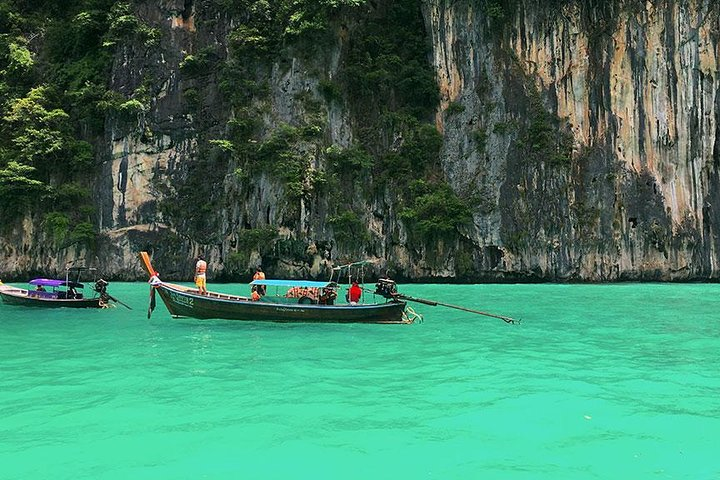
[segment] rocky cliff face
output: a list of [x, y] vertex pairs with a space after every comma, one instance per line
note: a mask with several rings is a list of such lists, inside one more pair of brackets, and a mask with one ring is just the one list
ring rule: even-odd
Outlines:
[[[620, 279], [681, 280], [718, 277], [718, 184], [720, 87], [718, 77], [718, 10], [711, 1], [663, 1], [634, 9], [617, 2], [570, 2], [554, 12], [542, 2], [522, 1], [498, 17], [477, 2], [424, 1], [423, 9], [441, 96], [436, 124], [443, 134], [442, 164], [453, 190], [472, 199], [474, 225], [463, 233], [472, 241], [472, 269], [477, 279], [615, 280]], [[127, 267], [137, 240], [118, 243], [119, 239], [145, 238], [152, 232], [163, 232], [161, 223], [143, 213], [155, 201], [151, 184], [171, 171], [196, 160], [193, 133], [177, 126], [192, 116], [180, 98], [183, 79], [177, 72], [183, 49], [192, 49], [193, 42], [225, 41], [221, 33], [195, 30], [192, 19], [203, 17], [202, 5], [178, 2], [162, 12], [147, 10], [147, 18], [171, 31], [167, 52], [118, 59], [115, 81], [127, 86], [137, 82], [149, 64], [158, 69], [150, 129], [161, 130], [150, 144], [129, 136], [111, 138], [112, 160], [108, 162], [103, 224]], [[303, 112], [294, 99], [304, 92], [317, 96], [317, 69], [333, 73], [342, 61], [342, 38], [330, 51], [272, 66], [270, 77], [272, 113], [267, 121], [292, 123]], [[277, 223], [278, 186], [266, 179], [220, 215], [227, 231], [230, 224], [255, 227], [264, 223], [257, 211], [270, 210], [264, 222]], [[383, 236], [379, 256], [394, 256], [396, 270], [408, 277], [453, 276], [456, 272], [452, 245], [443, 266], [428, 267], [404, 248], [401, 225], [384, 224], [374, 229], [401, 232], [395, 239]], [[327, 234], [306, 205], [302, 225], [286, 234], [306, 237], [312, 260], [294, 267], [318, 269], [323, 255], [314, 252], [314, 242]], [[325, 106], [334, 142], [348, 144], [353, 135], [348, 111], [337, 104]], [[216, 270], [231, 247], [232, 233], [210, 247], [179, 241], [188, 255], [201, 248], [209, 250]], [[208, 107], [222, 117], [229, 115], [220, 104]], [[162, 235], [150, 237], [157, 248], [163, 248]], [[400, 222], [392, 215], [384, 215], [384, 222]], [[374, 210], [389, 210], [374, 204]]]
[[[468, 2], [429, 2], [428, 23], [433, 34], [434, 62], [438, 69], [444, 106], [457, 101], [468, 108], [450, 118], [437, 117], [446, 137], [444, 164], [454, 186], [461, 189], [476, 181], [495, 200], [491, 213], [476, 215], [477, 242], [497, 244], [505, 253], [498, 267], [511, 271], [530, 272], [542, 278], [595, 280], [716, 278], [717, 274], [718, 242], [717, 184], [718, 170], [718, 10], [713, 2], [694, 1], [660, 2], [633, 9], [616, 2], [574, 2], [552, 12], [540, 2], [524, 1], [511, 12], [512, 23], [493, 33], [493, 24]], [[522, 151], [542, 144], [535, 134], [534, 145], [520, 145], [529, 138], [523, 129], [538, 130], [531, 108], [536, 91], [543, 107], [557, 117], [559, 126], [573, 136], [571, 161], [556, 165], [548, 158], [534, 159]], [[484, 148], [473, 148], [466, 131], [480, 127], [486, 139]]]
[[[163, 30], [161, 47], [149, 49], [130, 44], [118, 48], [111, 86], [132, 99], [141, 90], [148, 100], [146, 109], [132, 122], [108, 119], [103, 175], [95, 191], [102, 204], [100, 260], [118, 279], [142, 276], [134, 254], [142, 248], [152, 251], [166, 277], [189, 277], [192, 257], [201, 250], [209, 257], [210, 269], [217, 277], [240, 278], [253, 264], [271, 264], [271, 274], [320, 275], [331, 261], [360, 256], [378, 259], [379, 268], [391, 268], [398, 277], [421, 279], [602, 281], [632, 279], [655, 280], [714, 279], [718, 277], [720, 212], [720, 150], [719, 9], [712, 0], [669, 0], [655, 3], [583, 0], [548, 3], [534, 0], [512, 2], [424, 0], [421, 7], [440, 96], [434, 124], [443, 137], [439, 163], [454, 192], [471, 205], [472, 220], [453, 241], [440, 242], [432, 254], [411, 242], [396, 205], [397, 195], [387, 189], [352, 201], [369, 236], [360, 250], [338, 242], [327, 216], [334, 198], [312, 183], [327, 167], [326, 145], [352, 146], [362, 127], [347, 99], [322, 95], [322, 83], [339, 75], [357, 23], [378, 15], [377, 4], [346, 12], [335, 20], [334, 40], [311, 48], [286, 48], [271, 64], [254, 70], [254, 80], [268, 82], [263, 102], [251, 101], [266, 133], [285, 125], [307, 125], [312, 114], [324, 118], [323, 141], [298, 141], [293, 148], [305, 161], [299, 187], [308, 194], [288, 198], [283, 172], [242, 172], [237, 149], [219, 142], [249, 112], [230, 105], [214, 64], [229, 59], [236, 18], [201, 1], [168, 0], [142, 4], [136, 12], [145, 21]], [[243, 231], [259, 231], [268, 226], [276, 229], [273, 246], [248, 243]], [[211, 58], [200, 72], [188, 73], [188, 55]], [[181, 220], [171, 206], [183, 201], [193, 206]]]

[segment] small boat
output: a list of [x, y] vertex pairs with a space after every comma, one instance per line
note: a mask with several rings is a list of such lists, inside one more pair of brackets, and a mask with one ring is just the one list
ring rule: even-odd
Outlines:
[[[90, 293], [85, 293], [85, 285], [81, 283], [79, 278], [82, 273], [92, 272], [96, 269], [85, 267], [68, 267], [66, 271], [65, 280], [59, 279], [37, 278], [28, 282], [34, 288], [26, 289], [9, 286], [0, 282], [0, 295], [6, 304], [34, 307], [56, 308], [60, 307], [79, 308], [105, 308], [111, 299], [117, 301], [106, 292], [108, 282], [102, 279], [95, 281]], [[76, 280], [71, 280], [71, 276], [75, 276]]]
[[[200, 319], [225, 319], [245, 321], [263, 321], [293, 323], [357, 323], [380, 324], [412, 324], [419, 316], [406, 306], [406, 302], [390, 295], [363, 294], [373, 296], [373, 303], [334, 303], [339, 286], [335, 281], [322, 282], [298, 280], [252, 280], [250, 287], [265, 294], [254, 300], [251, 296], [234, 295], [209, 291], [201, 295], [197, 289], [162, 281], [152, 266], [148, 252], [139, 252], [142, 263], [150, 278], [151, 289], [150, 306], [148, 313], [149, 318], [155, 306], [155, 293], [157, 291], [172, 317], [190, 317]], [[266, 291], [273, 288], [284, 293], [271, 294]]]

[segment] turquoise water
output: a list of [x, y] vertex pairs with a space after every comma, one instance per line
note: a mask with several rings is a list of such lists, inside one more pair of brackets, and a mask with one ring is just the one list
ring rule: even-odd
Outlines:
[[[146, 320], [147, 288], [146, 284], [112, 284], [108, 291], [134, 308], [101, 311], [29, 310], [0, 304], [0, 479], [288, 479], [292, 478], [497, 479], [720, 479], [720, 285], [687, 284], [403, 286], [404, 293], [521, 318], [520, 326], [455, 310], [417, 305], [416, 310], [426, 315], [424, 323], [412, 325], [290, 325], [171, 319], [160, 302], [151, 320]], [[246, 285], [221, 285], [215, 289], [233, 293], [247, 291]]]

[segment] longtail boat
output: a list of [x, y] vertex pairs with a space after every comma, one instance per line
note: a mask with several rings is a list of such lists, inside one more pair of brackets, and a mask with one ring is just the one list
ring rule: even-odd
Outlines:
[[[80, 274], [90, 272], [95, 272], [95, 268], [81, 267], [67, 267], [65, 279], [57, 279], [39, 278], [33, 279], [28, 282], [32, 287], [28, 289], [20, 288], [0, 283], [0, 296], [6, 304], [33, 307], [56, 308], [62, 307], [75, 308], [101, 308], [106, 307], [111, 299], [117, 301], [107, 293], [108, 282], [102, 279], [96, 280], [89, 293], [85, 293], [85, 284], [80, 282]], [[76, 279], [70, 279], [73, 275]]]
[[[162, 281], [153, 267], [148, 252], [140, 252], [140, 257], [144, 268], [150, 277], [149, 282], [151, 286], [149, 318], [155, 306], [156, 291], [173, 317], [190, 317], [200, 319], [224, 319], [246, 321], [263, 321], [293, 323], [357, 323], [380, 324], [408, 324], [420, 317], [407, 307], [406, 302], [391, 295], [374, 295], [371, 303], [349, 303], [336, 302], [339, 285], [334, 281], [323, 282], [299, 280], [274, 280], [264, 279], [254, 280], [249, 284], [253, 291], [264, 293], [250, 296], [234, 295], [209, 291], [203, 294], [194, 288]], [[285, 293], [267, 293], [272, 288]]]

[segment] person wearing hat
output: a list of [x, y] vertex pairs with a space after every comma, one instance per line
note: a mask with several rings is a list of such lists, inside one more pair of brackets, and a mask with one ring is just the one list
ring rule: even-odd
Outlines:
[[204, 257], [202, 254], [198, 256], [195, 268], [195, 276], [194, 280], [200, 294], [207, 294], [206, 285], [206, 276], [207, 264], [204, 259]]
[[348, 300], [351, 305], [356, 305], [359, 301], [362, 294], [362, 290], [356, 280], [354, 280], [348, 292]]

